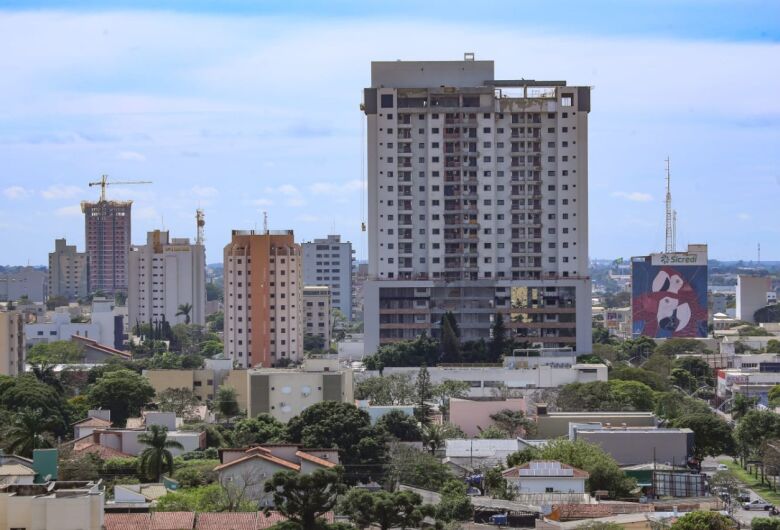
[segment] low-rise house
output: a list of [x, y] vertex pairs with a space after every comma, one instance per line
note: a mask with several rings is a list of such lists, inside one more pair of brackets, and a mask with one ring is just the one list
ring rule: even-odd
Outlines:
[[[267, 515], [262, 512], [226, 513], [164, 512], [144, 513], [108, 513], [105, 517], [105, 530], [184, 530], [203, 529], [226, 530], [265, 530], [288, 519], [278, 512], [272, 511]], [[333, 523], [335, 519], [333, 512], [329, 512], [322, 517], [328, 523]]]
[[220, 449], [220, 458], [221, 464], [215, 467], [220, 483], [247, 490], [246, 496], [265, 505], [272, 504], [272, 496], [264, 492], [264, 483], [278, 471], [292, 471], [298, 473], [308, 474], [318, 469], [331, 469], [338, 464], [338, 453], [336, 449], [306, 449], [294, 444], [270, 444], [246, 449]]
[[14, 484], [0, 486], [0, 528], [12, 529], [81, 530], [103, 530], [104, 518], [104, 493], [100, 483], [82, 481], [76, 482], [53, 481], [42, 484]]
[[9, 463], [7, 464], [0, 464], [0, 485], [13, 484], [33, 484], [36, 473], [32, 468], [25, 465], [13, 463]]
[[102, 429], [109, 428], [113, 425], [110, 419], [110, 410], [97, 409], [97, 410], [88, 410], [88, 416], [86, 419], [73, 423], [72, 425], [74, 429], [74, 439], [82, 438], [91, 434], [96, 429]]
[[460, 428], [467, 436], [477, 436], [484, 429], [494, 424], [490, 416], [506, 409], [526, 413], [526, 407], [525, 398], [498, 398], [478, 400], [451, 398], [449, 402], [449, 421]]
[[518, 493], [585, 493], [585, 481], [590, 477], [587, 472], [557, 461], [550, 461], [534, 460], [521, 465], [513, 467], [502, 472], [502, 476], [506, 479], [508, 484]]

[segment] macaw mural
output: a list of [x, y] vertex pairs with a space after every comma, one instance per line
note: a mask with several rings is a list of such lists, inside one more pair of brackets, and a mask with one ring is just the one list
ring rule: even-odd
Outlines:
[[652, 265], [649, 258], [645, 261], [632, 261], [632, 327], [634, 336], [642, 335], [657, 338], [686, 337], [706, 337], [708, 320], [707, 287], [707, 265], [692, 265], [668, 266]]

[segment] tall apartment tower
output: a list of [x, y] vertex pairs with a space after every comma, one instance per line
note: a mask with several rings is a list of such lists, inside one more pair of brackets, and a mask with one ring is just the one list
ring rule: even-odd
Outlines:
[[70, 300], [85, 298], [88, 294], [88, 261], [86, 252], [78, 252], [75, 245], [67, 245], [66, 239], [55, 239], [55, 251], [49, 254], [48, 285], [48, 297], [64, 297]]
[[128, 255], [131, 242], [131, 209], [132, 201], [118, 201], [103, 200], [96, 202], [83, 201], [81, 205], [85, 218], [85, 236], [86, 250], [89, 261], [89, 293], [100, 291], [109, 296], [119, 292], [126, 293], [128, 285]]
[[24, 317], [21, 312], [12, 310], [0, 310], [0, 375], [18, 376], [24, 372], [25, 354], [24, 325]]
[[571, 347], [586, 353], [591, 347], [590, 280], [588, 274], [588, 115], [590, 108], [590, 88], [568, 86], [565, 81], [495, 80], [493, 61], [477, 61], [467, 56], [465, 61], [372, 62], [371, 87], [364, 90], [363, 110], [367, 118], [369, 279], [365, 287], [365, 352], [372, 353], [380, 344], [411, 339], [423, 333], [438, 335], [439, 320], [446, 311], [452, 311], [458, 320], [462, 341], [488, 337], [495, 315], [500, 312], [516, 340], [543, 347]]
[[341, 242], [341, 235], [329, 235], [324, 239], [316, 239], [312, 242], [302, 243], [304, 270], [303, 275], [305, 285], [320, 286], [329, 286], [331, 290], [331, 305], [341, 311], [347, 319], [352, 320], [352, 279], [354, 259], [354, 253], [351, 242]]
[[168, 231], [155, 230], [147, 233], [147, 244], [132, 247], [129, 254], [129, 287], [127, 300], [129, 325], [166, 320], [172, 325], [186, 322], [186, 317], [182, 315], [177, 316], [180, 306], [190, 304], [191, 308], [189, 315], [189, 323], [205, 325], [206, 286], [205, 275], [205, 249], [202, 244], [192, 243], [186, 238], [169, 238]]
[[224, 311], [225, 315], [224, 332], [224, 353], [233, 359], [235, 366], [245, 368], [258, 366], [267, 367], [278, 366], [302, 359], [304, 327], [305, 329], [301, 246], [295, 243], [293, 231], [265, 231], [261, 232], [233, 230], [231, 242], [224, 248]]

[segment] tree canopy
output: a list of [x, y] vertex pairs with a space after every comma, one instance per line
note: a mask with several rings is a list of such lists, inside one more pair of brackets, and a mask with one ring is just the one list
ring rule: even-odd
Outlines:
[[563, 386], [558, 395], [557, 402], [559, 409], [567, 411], [643, 411], [652, 410], [654, 406], [654, 394], [652, 389], [640, 381], [628, 381], [612, 379], [607, 382], [597, 381], [586, 383], [574, 383]]
[[[317, 470], [310, 474], [301, 474], [290, 471], [285, 471], [274, 474], [272, 478], [265, 483], [264, 490], [273, 496], [274, 508], [294, 523], [301, 525], [305, 529], [314, 529], [322, 524], [321, 518], [336, 506], [338, 496], [344, 492], [346, 488], [341, 481], [340, 470]], [[270, 508], [266, 508], [266, 514], [270, 513]]]
[[121, 369], [106, 373], [91, 386], [88, 391], [88, 397], [92, 406], [96, 408], [102, 408], [111, 410], [112, 422], [120, 426], [124, 425], [128, 417], [140, 414], [141, 408], [153, 398], [155, 394], [154, 390], [146, 379], [134, 371]]

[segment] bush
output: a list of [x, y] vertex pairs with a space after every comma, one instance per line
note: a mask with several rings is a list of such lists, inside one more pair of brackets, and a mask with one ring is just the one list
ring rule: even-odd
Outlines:
[[174, 472], [173, 478], [179, 482], [182, 487], [189, 488], [207, 485], [216, 482], [218, 477], [214, 469], [219, 464], [219, 460], [189, 460], [181, 464]]
[[108, 459], [105, 461], [101, 473], [105, 478], [133, 477], [137, 477], [138, 473], [138, 458], [134, 457], [117, 457]]
[[780, 520], [776, 520], [768, 517], [757, 517], [751, 520], [751, 530], [780, 530]]

